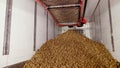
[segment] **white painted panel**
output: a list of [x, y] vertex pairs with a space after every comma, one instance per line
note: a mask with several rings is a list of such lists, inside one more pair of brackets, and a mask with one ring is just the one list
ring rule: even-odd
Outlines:
[[4, 32], [5, 20], [6, 6], [6, 0], [0, 0], [0, 68], [1, 68], [6, 65], [7, 61], [7, 56], [3, 56], [2, 53], [3, 55], [3, 48], [4, 36]]
[[37, 31], [36, 44], [36, 49], [39, 49], [40, 48], [42, 44], [46, 42], [46, 36], [47, 38], [46, 34], [47, 36], [46, 31], [46, 27], [47, 27], [46, 23], [47, 19], [45, 18], [47, 18], [46, 11], [43, 9], [44, 8], [39, 5], [37, 5], [38, 9], [37, 7]]
[[108, 0], [101, 0], [100, 5], [101, 7], [100, 12], [101, 10], [101, 14], [107, 12], [108, 10]]
[[[36, 40], [36, 47], [38, 49], [41, 47], [42, 44], [44, 44], [47, 41], [47, 35], [48, 35], [48, 40], [54, 38], [55, 34], [58, 34], [58, 32], [57, 32], [58, 31], [58, 28], [55, 28], [55, 26], [57, 27], [54, 23], [53, 19], [50, 17], [50, 15], [48, 15], [48, 27], [47, 27], [47, 12], [43, 9], [43, 7], [40, 6], [39, 4], [37, 7], [39, 8], [37, 9], [37, 40]], [[47, 34], [47, 28], [48, 28], [48, 34]], [[55, 31], [56, 29], [57, 31]], [[54, 25], [55, 25], [55, 26]]]
[[[5, 11], [6, 7], [6, 1], [4, 0], [0, 0], [0, 10], [1, 8], [0, 15], [0, 55], [2, 54], [3, 46], [4, 33], [5, 20], [5, 13], [6, 9]], [[2, 56], [0, 56], [0, 57], [1, 57]]]
[[59, 35], [62, 31], [61, 32], [61, 27], [55, 25], [55, 37]]
[[115, 46], [115, 52], [113, 52], [113, 54], [120, 62], [120, 0], [113, 0], [115, 1], [111, 0], [111, 6], [112, 18], [113, 24], [112, 22], [113, 28], [113, 34]]
[[91, 0], [88, 0], [87, 6], [86, 9], [86, 15], [85, 15], [87, 18], [88, 20], [90, 17], [93, 13], [97, 4], [99, 0], [93, 0], [95, 1]]
[[[5, 65], [10, 65], [24, 61], [25, 61], [31, 58], [34, 53], [33, 49], [34, 37], [34, 1], [26, 0], [27, 1], [21, 0], [19, 1], [15, 0], [17, 1], [13, 1], [13, 5], [12, 18], [11, 33], [10, 48], [10, 55], [6, 58], [8, 58], [7, 60], [7, 64]], [[47, 22], [45, 21], [47, 21], [46, 13], [44, 9], [38, 5], [37, 6], [37, 27], [36, 44], [36, 49], [39, 49], [42, 44], [45, 43], [47, 39], [46, 40], [47, 35], [46, 37], [47, 33], [46, 30], [47, 26]], [[48, 24], [48, 28], [49, 30], [48, 32], [49, 36], [48, 34], [49, 39], [54, 37], [54, 24], [51, 18], [47, 20], [50, 22]], [[27, 2], [27, 6], [26, 4]]]
[[104, 45], [105, 43], [106, 48], [111, 51], [112, 51], [111, 39], [110, 26], [109, 12], [108, 9], [108, 0], [101, 0], [99, 6], [97, 8], [93, 17], [94, 19], [94, 23], [91, 24], [92, 28], [92, 33], [93, 31], [92, 36], [94, 41], [95, 40], [103, 43]]
[[34, 52], [33, 51], [33, 36], [34, 32], [33, 34], [34, 30], [34, 1], [32, 0], [13, 0], [12, 16], [11, 28], [11, 32], [10, 45], [10, 53], [8, 59], [8, 64], [6, 65], [11, 65], [17, 63], [30, 59]]
[[[101, 20], [101, 29], [102, 37], [101, 35], [102, 39], [101, 38], [102, 42], [103, 43], [104, 43], [106, 47], [112, 54], [115, 58], [116, 59], [120, 61], [120, 56], [119, 52], [120, 54], [120, 49], [118, 48], [120, 48], [119, 44], [120, 40], [120, 29], [119, 31], [120, 27], [120, 22], [119, 24], [120, 18], [119, 20], [120, 16], [120, 12], [119, 14], [120, 10], [120, 1], [118, 0], [113, 0], [115, 1], [111, 0], [111, 6], [112, 16], [112, 20], [113, 24], [112, 22], [113, 30], [114, 43], [115, 47], [115, 52], [112, 51], [112, 47], [111, 36], [111, 32], [110, 27], [111, 29], [110, 24], [109, 14], [108, 7], [108, 0], [101, 0], [100, 5], [100, 15], [96, 15], [99, 13], [96, 11], [95, 18], [96, 18], [95, 23], [99, 22], [98, 21], [97, 18], [100, 18]], [[92, 36], [95, 37], [96, 36], [98, 40], [98, 35], [94, 35], [94, 32]], [[98, 23], [97, 25], [96, 23], [97, 26], [98, 27], [94, 29], [99, 30], [97, 28], [99, 27]], [[92, 28], [94, 28], [95, 27], [92, 23]], [[99, 32], [95, 33], [98, 34], [98, 33]]]
[[102, 42], [106, 45], [107, 49], [110, 49], [108, 50], [112, 51], [111, 38], [110, 28], [110, 24], [108, 23], [110, 23], [109, 19], [109, 15], [107, 11], [106, 13], [105, 13], [101, 15], [101, 19], [102, 31]]
[[48, 29], [48, 40], [54, 38], [55, 36], [55, 24], [52, 18], [49, 16]]
[[90, 34], [90, 24], [91, 23], [87, 22], [88, 23], [83, 26], [87, 29], [84, 29], [84, 32], [85, 36], [91, 39], [92, 38]]

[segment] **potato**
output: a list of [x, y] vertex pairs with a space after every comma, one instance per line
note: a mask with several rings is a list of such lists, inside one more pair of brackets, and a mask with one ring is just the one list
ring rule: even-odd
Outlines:
[[55, 38], [48, 41], [44, 44], [42, 46], [39, 50], [37, 50], [34, 56], [27, 62], [26, 63], [24, 66], [24, 68], [117, 68], [120, 64], [118, 61], [113, 58], [109, 52], [105, 47], [103, 44], [93, 41], [84, 36], [77, 32], [70, 30], [62, 34]]

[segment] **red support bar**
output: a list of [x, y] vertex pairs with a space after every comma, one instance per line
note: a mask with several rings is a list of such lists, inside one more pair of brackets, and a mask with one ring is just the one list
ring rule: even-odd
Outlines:
[[[80, 12], [79, 10], [80, 13], [82, 12], [82, 8], [83, 2], [84, 1], [80, 0], [79, 5], [80, 3], [80, 9], [79, 7]], [[80, 26], [81, 22], [81, 13], [80, 15], [79, 17], [80, 19], [79, 18], [78, 23]]]
[[84, 18], [82, 18], [81, 21], [81, 23], [86, 24], [87, 22], [88, 21]]
[[48, 7], [40, 0], [35, 0], [38, 4], [42, 6], [47, 10]]
[[[84, 18], [80, 16], [80, 18], [79, 22], [83, 24], [86, 24], [87, 20]], [[84, 1], [80, 0], [80, 12], [82, 13], [83, 2]]]

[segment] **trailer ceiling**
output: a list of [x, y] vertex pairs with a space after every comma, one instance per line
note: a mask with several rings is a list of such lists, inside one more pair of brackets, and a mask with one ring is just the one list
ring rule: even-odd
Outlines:
[[[44, 8], [48, 10], [52, 15], [50, 15], [54, 17], [52, 18], [56, 21], [54, 22], [61, 23], [70, 23], [77, 22], [75, 23], [80, 22], [81, 17], [85, 16], [88, 20], [89, 18], [92, 14], [93, 13], [98, 1], [99, 0], [93, 0], [95, 1], [91, 0], [88, 0], [85, 12], [84, 9], [85, 6], [84, 5], [85, 0], [37, 0], [35, 1], [40, 1], [40, 2]], [[83, 1], [83, 3], [80, 2]], [[80, 7], [81, 5], [82, 7], [83, 8]], [[85, 14], [85, 15], [82, 14], [86, 13]]]

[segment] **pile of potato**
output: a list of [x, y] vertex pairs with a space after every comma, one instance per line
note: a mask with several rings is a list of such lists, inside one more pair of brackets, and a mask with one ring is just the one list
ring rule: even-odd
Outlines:
[[115, 60], [104, 46], [103, 44], [93, 41], [87, 38], [79, 33], [78, 33], [74, 31], [70, 30], [71, 31], [68, 31], [62, 34], [55, 38], [48, 41], [44, 44], [42, 46], [29, 61], [28, 60], [24, 66], [24, 68], [120, 68], [120, 63]]

